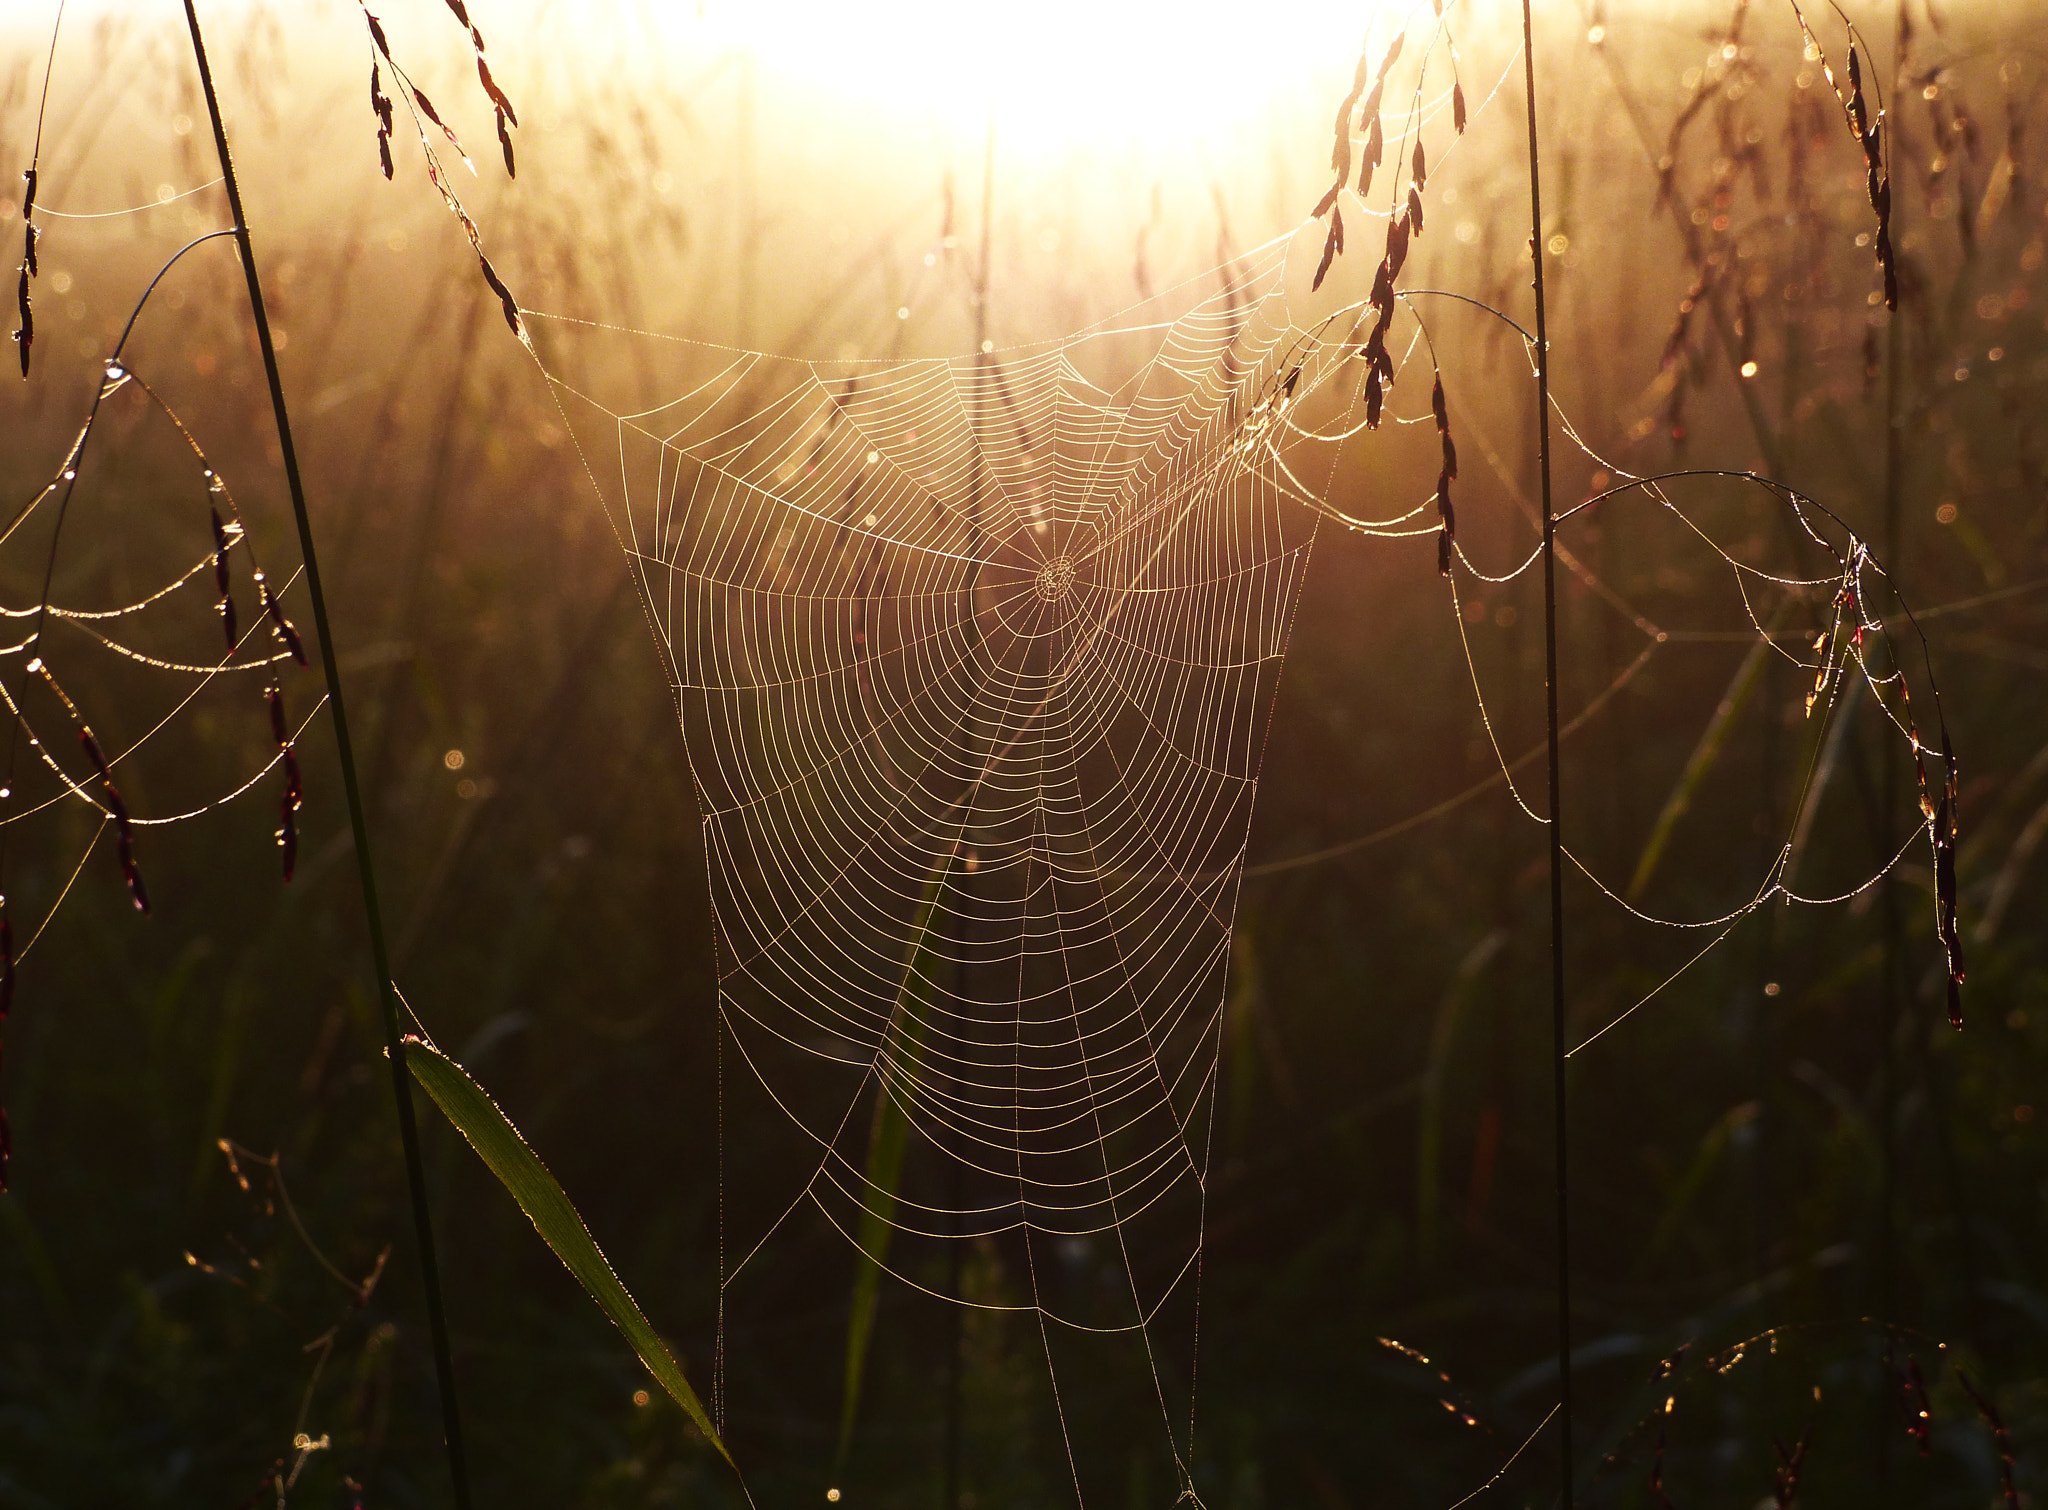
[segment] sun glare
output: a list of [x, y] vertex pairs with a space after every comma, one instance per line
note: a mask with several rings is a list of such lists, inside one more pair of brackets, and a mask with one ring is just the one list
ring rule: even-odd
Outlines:
[[818, 3], [754, 4], [727, 0], [707, 4], [696, 21], [704, 42], [743, 49], [766, 71], [846, 102], [976, 130], [992, 117], [1007, 143], [1059, 148], [1120, 141], [1218, 141], [1262, 118], [1277, 97], [1350, 62], [1378, 8], [1376, 0], [1305, 0], [1276, 15], [1222, 0], [1042, 0], [1030, 5], [961, 4], [951, 0], [880, 0], [860, 6]]

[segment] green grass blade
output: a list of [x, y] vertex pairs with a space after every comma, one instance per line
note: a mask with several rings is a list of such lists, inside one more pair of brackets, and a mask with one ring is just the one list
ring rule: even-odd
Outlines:
[[1507, 930], [1496, 928], [1480, 939], [1462, 958], [1440, 1002], [1418, 1097], [1416, 1215], [1417, 1258], [1424, 1269], [1434, 1262], [1439, 1213], [1445, 1083], [1453, 1045], [1464, 1012], [1484, 972], [1510, 940]]
[[649, 1372], [728, 1461], [733, 1461], [671, 1352], [617, 1276], [565, 1192], [491, 1097], [458, 1065], [415, 1036], [407, 1036], [404, 1047], [406, 1067], [509, 1192], [553, 1251], [630, 1343]]
[[1737, 1133], [1755, 1120], [1760, 1110], [1759, 1102], [1749, 1101], [1733, 1107], [1718, 1119], [1702, 1140], [1691, 1163], [1669, 1191], [1664, 1210], [1649, 1242], [1640, 1255], [1639, 1268], [1662, 1254], [1678, 1233], [1680, 1226], [1718, 1166], [1723, 1162]]
[[[1700, 786], [1713, 769], [1736, 722], [1759, 683], [1772, 647], [1767, 639], [1759, 639], [1748, 651], [1716, 708], [1657, 819], [1627, 889], [1625, 898], [1632, 903], [1640, 900], [1656, 870], [1681, 819], [1685, 816]], [[1767, 627], [1767, 633], [1774, 633], [1783, 613]]]
[[[884, 1083], [879, 1085], [865, 1173], [869, 1188], [860, 1223], [858, 1264], [848, 1329], [840, 1427], [834, 1474], [843, 1472], [857, 1416], [895, 1204], [909, 1132], [908, 1116]], [[915, 920], [895, 1013], [895, 1030], [906, 1048], [915, 1049], [921, 1041], [933, 991], [933, 973], [938, 964], [933, 929], [938, 905], [947, 881], [948, 869], [942, 868], [929, 880]]]
[[864, 1209], [860, 1225], [858, 1265], [849, 1319], [838, 1446], [835, 1455], [835, 1473], [843, 1469], [857, 1416], [879, 1295], [880, 1279], [888, 1251], [895, 1192], [899, 1181], [908, 1132], [908, 1119], [886, 1089], [878, 1097], [865, 1176], [872, 1187], [868, 1199], [881, 1210]]

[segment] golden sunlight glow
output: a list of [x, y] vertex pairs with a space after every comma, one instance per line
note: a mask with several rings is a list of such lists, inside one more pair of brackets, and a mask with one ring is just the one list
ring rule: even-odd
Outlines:
[[1228, 0], [1045, 0], [1003, 6], [963, 0], [872, 0], [866, 4], [708, 0], [695, 21], [711, 43], [743, 49], [765, 70], [815, 90], [821, 98], [845, 100], [962, 130], [977, 130], [992, 117], [1006, 144], [1059, 148], [1111, 141], [1218, 142], [1264, 117], [1277, 97], [1349, 68], [1379, 7], [1378, 0], [1304, 0], [1270, 11]]

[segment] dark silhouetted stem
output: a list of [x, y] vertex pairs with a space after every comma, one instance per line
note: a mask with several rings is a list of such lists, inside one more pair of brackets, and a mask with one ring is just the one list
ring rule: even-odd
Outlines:
[[386, 1035], [389, 1063], [407, 1172], [440, 1393], [446, 1447], [456, 1503], [468, 1510], [470, 1498], [445, 1311], [441, 1293], [416, 1121], [404, 1059], [403, 1033], [378, 898], [365, 813], [345, 711], [342, 686], [311, 526], [276, 355], [246, 217], [194, 0], [183, 0], [196, 62], [204, 92], [247, 283], [249, 299], [273, 408], [282, 459], [300, 541], [309, 601], [318, 637]]
[[[1882, 1123], [1883, 1181], [1878, 1315], [1889, 1322], [1893, 1305], [1894, 1213], [1897, 1180], [1895, 1137], [1897, 1092], [1896, 1043], [1904, 974], [1903, 933], [1894, 881], [1887, 875], [1880, 892], [1884, 980], [1882, 995]], [[1903, 308], [1889, 311], [1885, 342], [1883, 544], [1887, 572], [1901, 568], [1902, 465], [1900, 396], [1903, 358]], [[1877, 817], [1877, 844], [1889, 855], [1892, 829], [1884, 816], [1898, 782], [1898, 752], [1894, 740], [1884, 739]], [[1907, 37], [1904, 3], [1898, 6], [1892, 89], [1895, 116]]]
[[1522, 0], [1531, 218], [1530, 248], [1533, 276], [1544, 597], [1552, 999], [1556, 1258], [1556, 1294], [1559, 1382], [1558, 1431], [1562, 1506], [1570, 1510], [1574, 1503], [1573, 1474], [1566, 1055], [1563, 857], [1560, 814], [1560, 773], [1555, 535], [1549, 419], [1549, 356], [1544, 278], [1539, 146], [1531, 0]]
[[[1879, 1089], [1880, 1191], [1877, 1216], [1877, 1251], [1874, 1314], [1888, 1328], [1896, 1312], [1896, 1213], [1898, 1177], [1898, 1034], [1907, 968], [1896, 878], [1888, 871], [1881, 880], [1878, 893], [1881, 946], [1879, 1008], [1880, 1077]], [[1886, 319], [1882, 424], [1884, 429], [1882, 522], [1884, 565], [1888, 573], [1900, 569], [1902, 477], [1900, 405], [1904, 343], [1903, 292]], [[1870, 808], [1874, 847], [1888, 857], [1892, 851], [1888, 806], [1899, 783], [1898, 750], [1888, 728], [1879, 730], [1882, 743], [1877, 795]], [[1895, 41], [1889, 91], [1893, 119], [1887, 132], [1888, 148], [1904, 121], [1899, 99], [1908, 34], [1905, 4], [1895, 6]], [[1877, 1472], [1881, 1481], [1888, 1476], [1894, 1407], [1888, 1373], [1879, 1380]], [[1892, 219], [1891, 235], [1899, 237], [1898, 219]]]
[[[948, 1251], [948, 1288], [951, 1310], [948, 1348], [941, 1484], [941, 1510], [958, 1510], [961, 1500], [964, 1406], [963, 1235], [955, 1234]], [[980, 243], [974, 293], [974, 358], [978, 372], [986, 368], [989, 356], [982, 350], [986, 340], [990, 270], [993, 190], [996, 139], [993, 115], [986, 133]], [[979, 622], [976, 598], [984, 541], [980, 506], [983, 488], [983, 455], [977, 440], [970, 493], [971, 562], [964, 609], [970, 644], [979, 642]], [[964, 1203], [960, 1163], [951, 1165], [951, 1204], [957, 1216]], [[985, 758], [978, 723], [970, 717], [967, 727], [971, 762]], [[964, 960], [958, 967], [961, 993], [966, 995], [968, 970]], [[961, 943], [966, 944], [965, 915], [960, 921]], [[963, 890], [970, 884], [965, 871], [958, 877]]]

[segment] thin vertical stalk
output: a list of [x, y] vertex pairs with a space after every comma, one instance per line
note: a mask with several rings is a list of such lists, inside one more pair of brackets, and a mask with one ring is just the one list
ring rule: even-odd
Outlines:
[[310, 519], [249, 228], [194, 0], [183, 2], [233, 219], [300, 543], [310, 606], [317, 633], [382, 1010], [393, 1090], [408, 1178], [438, 1381], [447, 1454], [457, 1507], [468, 1510], [470, 1497], [450, 1349], [398, 1005], [377, 892], [366, 818], [345, 711], [343, 691]]
[[[1880, 945], [1878, 1126], [1880, 1169], [1873, 1310], [1887, 1339], [1896, 1304], [1896, 1212], [1899, 1165], [1897, 1142], [1899, 1068], [1897, 1042], [1903, 998], [1904, 943], [1895, 878], [1886, 872], [1878, 887]], [[1895, 572], [1900, 566], [1902, 476], [1900, 399], [1904, 350], [1903, 290], [1887, 317], [1884, 358], [1882, 547], [1885, 570]], [[1877, 794], [1869, 806], [1874, 851], [1887, 858], [1892, 851], [1888, 805], [1899, 782], [1897, 750], [1893, 739], [1882, 736]], [[1896, 139], [1903, 117], [1900, 91], [1908, 36], [1905, 0], [1896, 3], [1893, 62], [1886, 104], [1891, 114], [1886, 151]], [[1894, 1407], [1889, 1361], [1878, 1380], [1876, 1469], [1880, 1483], [1889, 1478]], [[1891, 233], [1897, 245], [1899, 196], [1893, 197]]]
[[1558, 1418], [1561, 1505], [1567, 1510], [1574, 1504], [1570, 1294], [1563, 865], [1561, 826], [1555, 518], [1553, 502], [1549, 404], [1550, 353], [1547, 336], [1539, 141], [1531, 0], [1522, 0], [1534, 300], [1542, 547], [1545, 617], [1546, 723], [1552, 993], [1557, 1340], [1560, 1396]]
[[[958, 1510], [961, 1500], [964, 1358], [965, 1351], [962, 1246], [966, 1238], [956, 1232], [949, 1246], [948, 1258], [950, 1321], [947, 1363], [941, 1496], [941, 1510]], [[950, 1197], [957, 1217], [963, 1192], [959, 1166], [956, 1160], [952, 1171]]]
[[[949, 1296], [952, 1303], [942, 1470], [942, 1510], [957, 1510], [961, 1500], [965, 1336], [964, 1332], [962, 1236], [955, 1234], [948, 1251]], [[986, 134], [980, 240], [974, 295], [974, 360], [979, 370], [987, 366], [986, 339], [992, 229], [993, 175], [995, 163], [995, 122], [991, 115]], [[977, 437], [971, 489], [971, 561], [966, 610], [969, 642], [978, 643], [978, 575], [983, 542], [980, 505], [983, 483], [983, 457]], [[956, 1214], [963, 1206], [960, 1163], [952, 1165], [953, 1192], [951, 1202]], [[978, 748], [978, 730], [969, 727], [969, 744]], [[964, 962], [956, 968], [963, 978], [967, 972]]]
[[[1879, 898], [1883, 980], [1880, 995], [1880, 1119], [1881, 1181], [1875, 1311], [1881, 1321], [1890, 1322], [1895, 1301], [1895, 1215], [1898, 1159], [1896, 1133], [1898, 1093], [1897, 1039], [1903, 992], [1903, 930], [1895, 882], [1889, 874], [1880, 883]], [[1882, 532], [1885, 570], [1900, 569], [1902, 491], [1899, 408], [1903, 357], [1903, 308], [1893, 308], [1887, 316], [1883, 411], [1884, 439]], [[1878, 796], [1872, 810], [1875, 848], [1887, 857], [1892, 853], [1892, 825], [1887, 821], [1888, 805], [1899, 782], [1897, 743], [1883, 738]], [[1896, 138], [1902, 116], [1900, 91], [1908, 33], [1904, 0], [1897, 5], [1894, 59], [1888, 102], [1893, 116], [1887, 142]], [[1891, 234], [1899, 236], [1895, 217]]]

